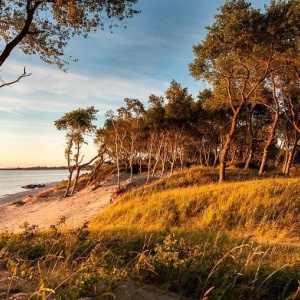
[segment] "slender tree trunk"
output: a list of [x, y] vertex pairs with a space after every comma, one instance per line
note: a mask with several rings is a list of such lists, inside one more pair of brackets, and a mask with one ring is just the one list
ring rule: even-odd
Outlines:
[[120, 190], [120, 161], [119, 163], [120, 158], [119, 155], [120, 157], [119, 148], [118, 141], [116, 138], [115, 143], [116, 158], [117, 172], [117, 180], [118, 190]]
[[117, 180], [118, 190], [120, 190], [120, 169], [119, 156], [117, 156]]
[[162, 178], [164, 174], [166, 161], [167, 157], [167, 143], [165, 143], [162, 148], [162, 155], [161, 159], [162, 163], [161, 175], [160, 177]]
[[220, 157], [220, 163], [219, 176], [219, 180], [220, 184], [222, 182], [226, 179], [225, 177], [226, 161], [229, 150], [235, 134], [238, 121], [238, 118], [243, 105], [241, 103], [239, 106], [234, 112], [231, 123], [230, 131], [226, 137], [226, 138]]
[[205, 163], [208, 168], [210, 166], [210, 162], [211, 148], [209, 144], [208, 150], [205, 152], [207, 152], [206, 157], [205, 161], [206, 159], [206, 162]]
[[252, 119], [251, 117], [252, 113], [252, 109], [248, 107], [247, 114], [249, 133], [250, 133], [251, 139], [249, 147], [249, 151], [248, 156], [246, 160], [244, 169], [247, 170], [248, 170], [251, 162], [253, 158], [254, 152], [254, 137], [252, 125]]
[[278, 109], [276, 109], [274, 119], [271, 127], [269, 133], [268, 139], [266, 143], [263, 151], [263, 155], [258, 175], [262, 175], [265, 169], [266, 164], [267, 160], [268, 152], [272, 143], [275, 133], [277, 124], [279, 119], [279, 113]]
[[202, 167], [203, 165], [203, 156], [202, 152], [203, 152], [201, 148], [201, 147], [198, 148], [199, 154], [199, 162]]
[[64, 197], [68, 197], [69, 195], [70, 190], [71, 186], [72, 178], [75, 167], [76, 166], [71, 166], [73, 167], [69, 167], [69, 171], [68, 182], [64, 196]]
[[279, 166], [281, 158], [282, 158], [284, 152], [283, 147], [285, 147], [285, 142], [283, 142], [280, 146], [279, 151], [276, 156], [275, 163], [274, 162], [274, 167], [277, 168]]
[[288, 160], [289, 154], [288, 148], [287, 150], [286, 148], [285, 152], [283, 164], [282, 169], [282, 173], [285, 174]]
[[81, 169], [81, 166], [77, 166], [77, 169], [73, 184], [71, 192], [71, 195], [73, 195], [75, 191], [76, 186], [78, 182], [79, 177]]
[[164, 141], [164, 136], [161, 137], [162, 141], [159, 141], [159, 144], [158, 149], [155, 155], [155, 161], [152, 171], [152, 177], [154, 177], [155, 173], [160, 157], [161, 151]]
[[93, 182], [97, 177], [97, 175], [101, 168], [103, 163], [103, 155], [97, 164], [92, 172], [90, 177], [86, 185], [87, 186]]
[[150, 178], [151, 164], [151, 157], [152, 153], [150, 151], [149, 155], [147, 167], [147, 175], [146, 184], [149, 182]]
[[247, 170], [248, 170], [251, 162], [252, 161], [254, 152], [253, 147], [253, 141], [252, 141], [249, 148], [250, 148], [249, 151], [249, 153], [245, 163], [244, 169]]
[[180, 164], [180, 170], [183, 170], [184, 162], [185, 157], [184, 146], [182, 146], [178, 153], [179, 153], [178, 156], [179, 156]]
[[147, 170], [147, 176], [146, 183], [148, 183], [150, 179], [151, 167], [152, 155], [154, 139], [154, 135], [152, 134], [150, 134], [150, 140], [149, 151], [148, 155], [149, 155], [148, 159]]
[[220, 154], [223, 148], [223, 143], [221, 143], [220, 148], [219, 150], [218, 147], [217, 142], [215, 146], [214, 157], [213, 168], [215, 168], [220, 157]]
[[133, 140], [131, 140], [131, 147], [129, 160], [130, 168], [130, 175], [129, 182], [132, 183], [133, 175]]
[[298, 137], [298, 133], [296, 130], [295, 133], [293, 145], [291, 149], [289, 150], [288, 155], [288, 159], [285, 167], [284, 174], [285, 176], [289, 176], [290, 174], [290, 169], [293, 162], [294, 155], [297, 147]]

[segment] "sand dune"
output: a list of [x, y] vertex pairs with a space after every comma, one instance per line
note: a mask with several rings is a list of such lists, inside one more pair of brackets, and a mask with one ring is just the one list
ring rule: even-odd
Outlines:
[[[17, 233], [23, 230], [22, 227], [26, 221], [31, 225], [36, 225], [40, 229], [48, 229], [52, 225], [57, 225], [63, 218], [66, 222], [62, 225], [67, 229], [74, 228], [80, 226], [86, 221], [88, 221], [99, 212], [104, 210], [109, 206], [111, 198], [117, 191], [117, 179], [116, 176], [102, 183], [100, 187], [96, 189], [92, 187], [88, 187], [67, 198], [45, 198], [29, 201], [24, 204], [20, 204], [20, 202], [30, 196], [34, 197], [38, 193], [55, 185], [54, 183], [48, 184], [46, 188], [32, 190], [6, 196], [0, 199], [0, 231], [5, 231]], [[136, 185], [145, 183], [146, 175], [135, 175], [132, 182]], [[121, 176], [121, 184], [123, 187], [128, 185], [129, 181], [129, 174], [123, 173]]]

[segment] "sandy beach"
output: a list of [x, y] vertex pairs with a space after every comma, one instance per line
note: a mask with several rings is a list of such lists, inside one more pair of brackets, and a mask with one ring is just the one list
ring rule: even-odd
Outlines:
[[[93, 216], [106, 209], [109, 205], [113, 196], [117, 191], [117, 178], [115, 176], [100, 184], [102, 185], [95, 190], [93, 186], [85, 188], [70, 197], [64, 198], [47, 198], [35, 199], [34, 196], [42, 191], [49, 189], [57, 183], [50, 183], [44, 188], [36, 189], [6, 196], [0, 199], [0, 232], [2, 231], [17, 233], [23, 230], [22, 227], [26, 221], [31, 225], [36, 225], [40, 230], [49, 229], [51, 225], [57, 225], [63, 218], [65, 221], [64, 228], [68, 229], [75, 228], [82, 225], [85, 221], [89, 221]], [[135, 175], [133, 179], [133, 185], [139, 185], [145, 183], [145, 175]], [[121, 185], [124, 187], [129, 184], [129, 174], [123, 173], [121, 176]], [[22, 199], [26, 204], [20, 203]]]
[[24, 191], [12, 194], [10, 194], [0, 197], [0, 208], [1, 206], [1, 205], [9, 203], [15, 201], [19, 199], [23, 199], [31, 195], [32, 196], [34, 196], [43, 191], [51, 188], [60, 183], [58, 182], [50, 182], [52, 183], [47, 183], [45, 187], [33, 189], [24, 190]]

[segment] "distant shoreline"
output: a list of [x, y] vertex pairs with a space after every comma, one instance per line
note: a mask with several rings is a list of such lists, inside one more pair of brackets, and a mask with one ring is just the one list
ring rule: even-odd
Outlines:
[[0, 197], [0, 206], [6, 204], [7, 204], [16, 200], [23, 199], [29, 196], [33, 196], [39, 193], [44, 190], [52, 188], [60, 183], [61, 182], [48, 182], [50, 183], [46, 183], [46, 186], [42, 188], [37, 188], [23, 191], [15, 193], [9, 194], [4, 195]]
[[41, 167], [37, 166], [39, 167], [25, 167], [9, 168], [0, 168], [0, 170], [66, 170], [69, 168], [65, 166], [55, 167]]
[[[68, 168], [67, 166], [51, 167], [42, 167], [36, 166], [38, 167], [25, 167], [9, 168], [0, 168], [0, 171], [5, 170], [37, 170], [68, 170]], [[93, 169], [92, 168], [92, 166], [86, 166], [86, 167], [81, 170]]]

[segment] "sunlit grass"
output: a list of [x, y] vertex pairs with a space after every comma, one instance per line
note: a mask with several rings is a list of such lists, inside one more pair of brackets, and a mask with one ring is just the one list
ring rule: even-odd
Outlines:
[[300, 206], [300, 180], [296, 178], [258, 178], [255, 172], [249, 172], [242, 170], [231, 170], [227, 173], [230, 181], [219, 185], [216, 169], [192, 168], [187, 170], [169, 175], [160, 180], [122, 194], [106, 211], [99, 214], [89, 225], [70, 231], [64, 230], [63, 221], [41, 234], [36, 227], [25, 224], [21, 235], [0, 235], [0, 279], [3, 273], [11, 283], [6, 290], [0, 289], [0, 295], [7, 298], [15, 293], [14, 288], [20, 290], [33, 299], [79, 299], [84, 296], [90, 299], [122, 299], [123, 294], [118, 294], [118, 284], [123, 281], [147, 283], [195, 299], [244, 299], [248, 300], [271, 299], [284, 299], [295, 300], [300, 298], [300, 253], [299, 248], [300, 222], [299, 218]]
[[[298, 216], [300, 209], [300, 183], [299, 179], [264, 179], [218, 184], [209, 179], [213, 178], [214, 174], [207, 173], [203, 175], [199, 174], [200, 178], [196, 183], [189, 170], [185, 178], [178, 178], [178, 174], [170, 176], [160, 181], [125, 194], [119, 198], [115, 204], [92, 221], [91, 228], [96, 230], [118, 226], [124, 228], [135, 228], [140, 231], [161, 230], [176, 228], [183, 230], [209, 230], [216, 231], [223, 230], [234, 236], [251, 236], [269, 243], [284, 241], [298, 241], [299, 237], [300, 220]], [[190, 181], [192, 186], [187, 186]]]

